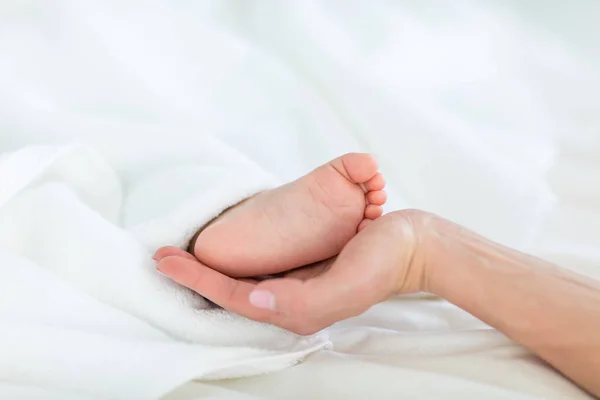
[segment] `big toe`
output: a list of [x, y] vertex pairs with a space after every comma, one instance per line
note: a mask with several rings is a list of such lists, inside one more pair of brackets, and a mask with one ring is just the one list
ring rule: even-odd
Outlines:
[[363, 153], [349, 153], [332, 161], [331, 164], [336, 170], [350, 181], [359, 184], [367, 182], [377, 174], [378, 168], [378, 164], [374, 157], [369, 154]]

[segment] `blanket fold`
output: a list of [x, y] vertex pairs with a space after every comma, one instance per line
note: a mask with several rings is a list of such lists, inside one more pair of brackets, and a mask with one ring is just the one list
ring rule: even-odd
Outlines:
[[325, 334], [305, 338], [213, 308], [199, 295], [156, 273], [151, 255], [158, 246], [169, 244], [184, 246], [196, 229], [230, 206], [273, 184], [271, 178], [257, 167], [243, 160], [237, 165], [167, 166], [124, 185], [109, 163], [93, 150], [83, 145], [29, 147], [3, 156], [0, 166], [0, 268], [2, 273], [0, 311], [0, 380], [87, 395], [114, 398], [156, 398], [188, 380], [196, 378], [224, 378], [260, 374], [288, 366], [328, 344]]

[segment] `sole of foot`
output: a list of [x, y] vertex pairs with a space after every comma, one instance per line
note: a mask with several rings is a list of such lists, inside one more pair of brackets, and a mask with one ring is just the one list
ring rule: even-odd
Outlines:
[[377, 161], [369, 154], [349, 153], [323, 165], [301, 178], [282, 186], [256, 195], [225, 212], [199, 234], [193, 247], [194, 254], [201, 262], [232, 277], [243, 277], [273, 274], [327, 259], [339, 253], [347, 242], [372, 221], [380, 217], [387, 197], [384, 191], [385, 180], [379, 171]]

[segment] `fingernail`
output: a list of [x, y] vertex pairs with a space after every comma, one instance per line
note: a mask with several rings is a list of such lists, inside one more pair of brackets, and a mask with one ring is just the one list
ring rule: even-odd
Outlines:
[[258, 308], [273, 310], [275, 309], [275, 296], [271, 292], [264, 290], [256, 290], [251, 292], [249, 296], [249, 300], [252, 305]]
[[157, 273], [167, 278], [172, 279], [169, 276], [164, 273], [157, 267], [156, 270]]

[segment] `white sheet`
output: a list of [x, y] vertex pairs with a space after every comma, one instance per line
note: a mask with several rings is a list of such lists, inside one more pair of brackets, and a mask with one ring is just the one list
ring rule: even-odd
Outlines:
[[[598, 276], [599, 244], [595, 232], [600, 216], [598, 191], [589, 183], [598, 181], [598, 87], [597, 65], [600, 58], [594, 46], [594, 1], [581, 1], [569, 17], [559, 4], [538, 3], [530, 9], [518, 3], [435, 2], [424, 5], [408, 2], [207, 2], [128, 2], [5, 2], [0, 7], [0, 148], [9, 151], [29, 143], [55, 143], [75, 136], [93, 143], [127, 182], [144, 172], [135, 155], [128, 160], [119, 153], [119, 142], [126, 134], [140, 142], [140, 154], [165, 150], [153, 145], [158, 125], [168, 128], [173, 150], [187, 147], [205, 132], [213, 132], [285, 180], [320, 162], [348, 150], [370, 150], [379, 157], [390, 184], [390, 209], [411, 205], [439, 212], [496, 239], [554, 259], [570, 267]], [[575, 387], [520, 349], [461, 312], [437, 300], [396, 300], [331, 330], [335, 351], [320, 353], [298, 367], [254, 379], [187, 386], [171, 398], [247, 395], [274, 397], [357, 397], [392, 394], [415, 398], [449, 397], [512, 398], [586, 398]]]

